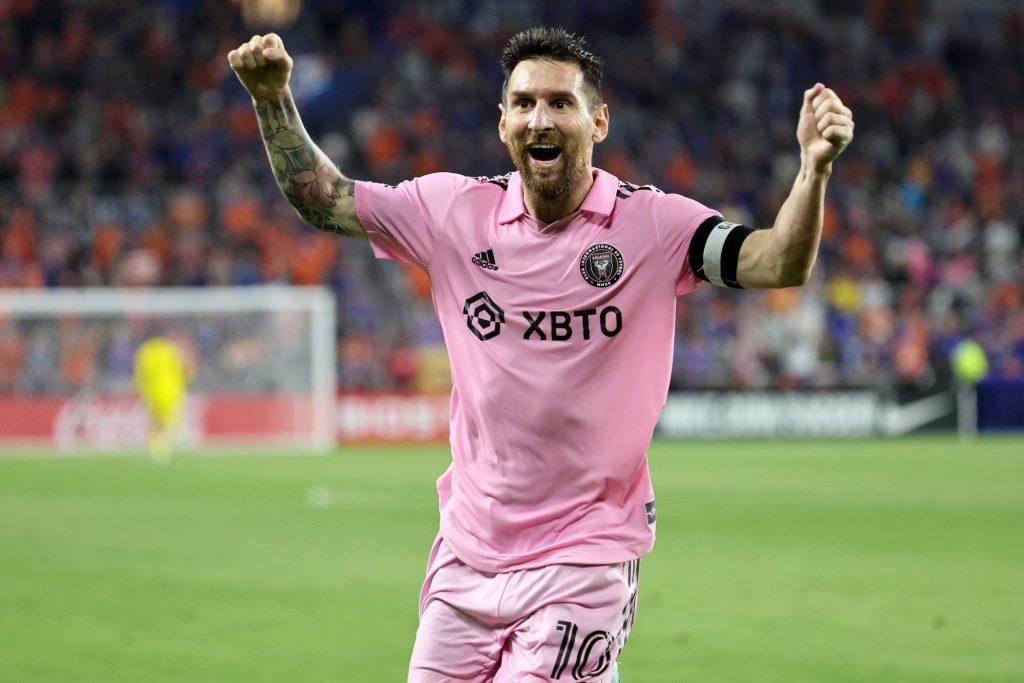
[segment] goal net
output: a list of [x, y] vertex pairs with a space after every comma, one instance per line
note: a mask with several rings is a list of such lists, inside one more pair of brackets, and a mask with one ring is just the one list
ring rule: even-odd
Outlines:
[[157, 336], [169, 338], [181, 348], [193, 370], [179, 432], [182, 447], [205, 450], [268, 448], [299, 451], [323, 451], [335, 446], [335, 312], [333, 295], [325, 288], [270, 286], [237, 288], [23, 290], [0, 293], [0, 453], [36, 447], [76, 451], [138, 451], [145, 447], [148, 417], [134, 387], [133, 370], [134, 353], [145, 340]]

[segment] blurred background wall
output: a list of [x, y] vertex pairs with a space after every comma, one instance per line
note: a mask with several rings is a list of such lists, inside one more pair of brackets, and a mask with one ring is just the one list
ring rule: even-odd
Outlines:
[[[677, 0], [548, 2], [375, 1], [8, 0], [0, 3], [0, 288], [144, 287], [288, 284], [328, 286], [336, 295], [339, 388], [445, 391], [449, 382], [442, 337], [431, 307], [428, 282], [423, 274], [373, 260], [366, 245], [320, 234], [302, 224], [279, 193], [269, 171], [250, 102], [226, 64], [226, 53], [255, 33], [276, 30], [296, 60], [293, 86], [307, 129], [349, 177], [393, 182], [440, 170], [491, 176], [512, 169], [496, 130], [501, 75], [496, 59], [509, 35], [533, 24], [555, 24], [584, 35], [605, 64], [604, 93], [611, 110], [611, 136], [595, 153], [595, 164], [626, 180], [690, 196], [738, 221], [767, 228], [790, 187], [798, 165], [795, 125], [802, 91], [820, 80], [835, 89], [856, 115], [857, 138], [838, 162], [829, 190], [821, 254], [811, 284], [797, 291], [735, 292], [706, 287], [680, 300], [673, 388], [754, 388], [929, 387], [948, 380], [950, 350], [965, 336], [979, 340], [990, 358], [989, 382], [1024, 383], [1024, 2], [854, 0], [708, 3]], [[100, 339], [74, 362], [30, 363], [40, 344], [0, 315], [0, 393], [38, 392], [79, 380], [32, 374], [72, 372], [88, 379], [87, 366], [114, 342]], [[76, 352], [49, 341], [53, 358]]]

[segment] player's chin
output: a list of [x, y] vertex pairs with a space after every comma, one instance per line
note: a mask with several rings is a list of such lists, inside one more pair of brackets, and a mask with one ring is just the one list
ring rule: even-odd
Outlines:
[[557, 172], [537, 172], [533, 169], [528, 169], [527, 173], [521, 173], [524, 184], [529, 191], [540, 197], [550, 200], [558, 200], [566, 198], [571, 192], [572, 186], [565, 174]]

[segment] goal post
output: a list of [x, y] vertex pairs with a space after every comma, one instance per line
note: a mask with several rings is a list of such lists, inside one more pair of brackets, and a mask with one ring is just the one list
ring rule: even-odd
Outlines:
[[177, 342], [191, 362], [193, 373], [182, 417], [181, 436], [185, 448], [205, 451], [273, 449], [291, 452], [329, 451], [336, 445], [336, 343], [334, 294], [322, 287], [256, 286], [207, 288], [10, 290], [0, 293], [0, 453], [27, 448], [96, 451], [134, 452], [144, 448], [148, 417], [133, 388], [133, 353], [147, 339], [160, 335]]

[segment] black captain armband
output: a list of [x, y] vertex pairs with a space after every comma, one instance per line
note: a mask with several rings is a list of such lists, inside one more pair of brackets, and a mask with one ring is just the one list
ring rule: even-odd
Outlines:
[[741, 244], [755, 230], [747, 226], [726, 221], [721, 216], [712, 216], [704, 221], [698, 228], [689, 244], [688, 255], [691, 270], [699, 278], [720, 287], [742, 288], [737, 279], [737, 269]]

